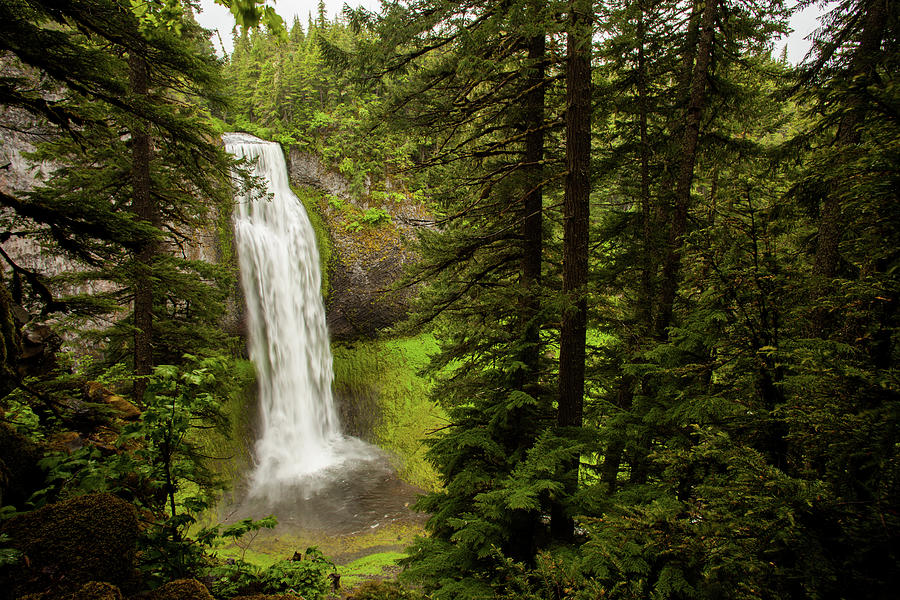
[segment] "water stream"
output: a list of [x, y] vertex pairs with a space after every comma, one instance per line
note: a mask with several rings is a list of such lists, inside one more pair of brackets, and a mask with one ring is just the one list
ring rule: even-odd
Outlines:
[[246, 302], [249, 353], [258, 370], [260, 429], [254, 450], [254, 466], [249, 476], [247, 499], [257, 515], [261, 509], [275, 512], [280, 520], [324, 521], [322, 527], [334, 527], [338, 522], [354, 528], [374, 514], [385, 512], [381, 506], [369, 510], [365, 499], [396, 495], [398, 482], [386, 458], [378, 449], [358, 439], [342, 434], [332, 395], [332, 360], [321, 292], [321, 277], [314, 231], [300, 200], [291, 191], [281, 146], [244, 134], [226, 134], [223, 139], [229, 153], [249, 161], [253, 173], [266, 188], [238, 191], [233, 219], [242, 286]]

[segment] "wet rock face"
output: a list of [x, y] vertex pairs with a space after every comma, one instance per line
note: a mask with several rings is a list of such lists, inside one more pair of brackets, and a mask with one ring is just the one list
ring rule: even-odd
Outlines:
[[[422, 204], [412, 200], [389, 180], [385, 184], [385, 192], [370, 192], [369, 185], [360, 197], [352, 195], [350, 182], [341, 174], [327, 168], [315, 155], [292, 149], [289, 154], [289, 168], [292, 184], [315, 189], [334, 198], [336, 202], [321, 201], [319, 208], [327, 224], [332, 244], [329, 284], [331, 289], [326, 302], [327, 322], [332, 341], [343, 341], [377, 337], [381, 331], [394, 325], [407, 316], [415, 288], [396, 289], [406, 267], [417, 259], [414, 247], [417, 229], [432, 223]], [[380, 223], [367, 223], [364, 219], [372, 210], [387, 215]]]
[[29, 593], [39, 593], [55, 589], [76, 589], [89, 582], [106, 582], [118, 587], [126, 587], [133, 582], [136, 545], [139, 529], [134, 507], [121, 499], [106, 493], [84, 495], [11, 518], [0, 527], [0, 532], [10, 537], [9, 544], [22, 552], [27, 559], [23, 564], [5, 568], [0, 574], [0, 596], [16, 598]]
[[288, 163], [288, 168], [291, 181], [294, 185], [314, 188], [328, 194], [343, 198], [350, 198], [350, 182], [341, 174], [328, 169], [322, 161], [314, 154], [301, 151], [292, 147], [289, 152]]

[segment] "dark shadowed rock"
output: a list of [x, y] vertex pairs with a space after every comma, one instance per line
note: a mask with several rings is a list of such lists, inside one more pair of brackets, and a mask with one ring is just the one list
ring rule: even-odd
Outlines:
[[43, 484], [44, 476], [37, 464], [42, 456], [41, 449], [34, 443], [14, 430], [8, 425], [0, 423], [0, 505], [20, 506]]

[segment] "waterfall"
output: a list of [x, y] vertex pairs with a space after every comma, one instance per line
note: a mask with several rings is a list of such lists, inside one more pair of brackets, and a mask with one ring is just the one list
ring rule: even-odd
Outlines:
[[250, 478], [250, 496], [274, 501], [304, 480], [354, 458], [366, 458], [370, 447], [359, 440], [342, 435], [332, 395], [332, 360], [321, 292], [321, 275], [314, 231], [301, 202], [290, 190], [284, 157], [280, 146], [245, 134], [225, 134], [224, 139], [227, 151], [239, 158], [248, 158], [253, 174], [265, 183], [266, 191], [238, 188], [233, 218], [242, 286], [246, 302], [249, 352], [258, 372], [261, 429], [254, 451], [255, 466]]

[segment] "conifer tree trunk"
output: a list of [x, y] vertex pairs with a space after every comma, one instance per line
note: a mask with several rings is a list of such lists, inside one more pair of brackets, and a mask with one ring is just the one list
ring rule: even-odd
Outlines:
[[[578, 427], [582, 425], [584, 385], [586, 330], [587, 317], [586, 292], [588, 268], [589, 198], [590, 190], [591, 106], [592, 3], [588, 0], [572, 0], [569, 4], [570, 13], [567, 40], [566, 86], [567, 107], [566, 114], [566, 157], [567, 171], [565, 183], [563, 269], [563, 293], [567, 300], [563, 315], [560, 336], [559, 389], [557, 423], [560, 427]], [[551, 533], [556, 540], [570, 538], [573, 533], [573, 520], [558, 501], [554, 506], [551, 517]], [[578, 458], [563, 473], [567, 497], [576, 491], [578, 479]]]
[[712, 57], [715, 21], [718, 5], [716, 0], [696, 0], [695, 9], [702, 4], [699, 37], [695, 55], [689, 49], [685, 56], [687, 70], [694, 61], [689, 82], [689, 100], [686, 108], [684, 133], [680, 149], [680, 158], [675, 185], [674, 209], [661, 276], [655, 331], [657, 339], [664, 340], [667, 336], [666, 331], [671, 322], [674, 301], [676, 294], [681, 261], [682, 238], [685, 233], [699, 139], [700, 126], [706, 101], [708, 72]]
[[[648, 122], [649, 114], [645, 49], [646, 36], [644, 7], [641, 1], [636, 25], [637, 49], [636, 89], [638, 98], [639, 159], [641, 227], [640, 266], [641, 272], [637, 297], [634, 310], [635, 322], [633, 339], [629, 343], [632, 352], [637, 350], [652, 327], [652, 302], [654, 281], [658, 264], [654, 259], [653, 245], [654, 215], [650, 190], [650, 148], [648, 136]], [[600, 474], [601, 480], [607, 484], [609, 493], [616, 492], [619, 469], [625, 445], [621, 440], [615, 440], [606, 447]], [[632, 375], [621, 373], [616, 398], [616, 406], [620, 409], [627, 411], [632, 407], [637, 378]]]
[[[837, 273], [839, 262], [839, 246], [842, 235], [842, 210], [840, 196], [840, 189], [845, 182], [832, 182], [829, 193], [823, 198], [819, 216], [817, 241], [812, 273], [817, 282], [816, 296], [823, 297], [828, 291], [827, 280], [834, 278]], [[885, 16], [885, 7], [882, 1], [861, 3], [866, 11], [862, 18], [864, 24], [860, 41], [852, 60], [851, 75], [856, 76], [865, 75], [877, 61], [883, 36]], [[859, 144], [860, 101], [855, 97], [850, 100], [848, 109], [839, 122], [837, 134], [837, 143], [839, 147], [849, 148]], [[826, 327], [827, 310], [815, 310], [813, 316], [812, 333], [817, 336], [821, 335]]]
[[517, 387], [525, 392], [531, 387], [538, 368], [538, 357], [540, 337], [540, 330], [535, 318], [540, 309], [538, 290], [541, 280], [543, 249], [542, 231], [543, 227], [543, 184], [544, 132], [543, 128], [545, 93], [544, 89], [546, 41], [544, 34], [527, 39], [528, 55], [531, 71], [525, 82], [527, 92], [524, 99], [525, 152], [523, 170], [525, 172], [521, 231], [522, 243], [522, 255], [520, 265], [520, 280], [522, 311], [521, 317], [525, 344], [520, 360], [526, 366]]
[[[157, 252], [156, 241], [148, 241], [141, 246], [136, 255], [133, 308], [135, 329], [133, 355], [136, 379], [133, 390], [134, 400], [141, 406], [147, 385], [147, 377], [151, 374], [153, 366], [152, 338], [153, 306], [152, 263]], [[158, 226], [161, 218], [151, 196], [150, 166], [151, 154], [151, 138], [146, 125], [137, 121], [132, 131], [132, 165], [131, 176], [133, 189], [132, 210], [139, 220]], [[148, 65], [142, 57], [132, 55], [129, 59], [131, 93], [145, 98], [149, 96], [149, 80]]]
[[17, 364], [21, 350], [19, 332], [16, 326], [13, 313], [13, 299], [2, 278], [0, 278], [0, 397], [4, 396], [15, 388]]
[[[543, 177], [544, 137], [543, 128], [545, 95], [544, 90], [545, 35], [539, 35], [528, 39], [528, 57], [532, 71], [526, 79], [525, 116], [526, 137], [525, 144], [525, 194], [523, 200], [521, 279], [521, 288], [523, 348], [520, 359], [524, 367], [520, 372], [515, 386], [520, 390], [533, 395], [538, 394], [539, 376], [540, 327], [537, 318], [540, 310], [539, 289], [541, 282], [542, 257]], [[518, 510], [512, 515], [510, 537], [510, 557], [528, 563], [533, 562], [535, 549], [535, 532], [539, 516], [537, 511], [526, 511]], [[522, 448], [532, 447], [534, 441], [529, 424], [523, 423], [518, 428], [524, 438], [517, 441]]]

